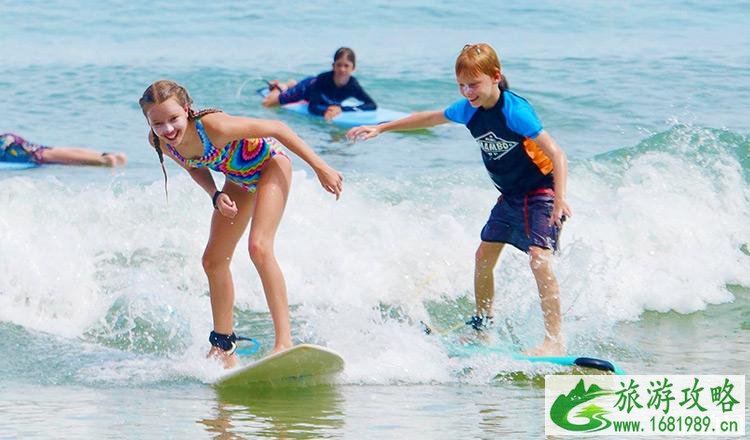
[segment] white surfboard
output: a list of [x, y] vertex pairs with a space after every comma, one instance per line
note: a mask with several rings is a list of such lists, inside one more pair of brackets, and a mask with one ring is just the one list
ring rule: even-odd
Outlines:
[[322, 382], [343, 370], [344, 361], [338, 354], [326, 348], [310, 344], [300, 344], [289, 349], [266, 357], [231, 372], [217, 381], [215, 385], [219, 387], [238, 386], [262, 386], [312, 384]]

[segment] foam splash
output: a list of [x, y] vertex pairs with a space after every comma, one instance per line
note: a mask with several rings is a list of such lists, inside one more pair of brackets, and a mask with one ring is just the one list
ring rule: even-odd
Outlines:
[[[4, 178], [0, 227], [0, 319], [31, 330], [57, 334], [133, 354], [133, 358], [114, 360], [110, 369], [82, 368], [82, 375], [96, 381], [165, 380], [187, 376], [212, 382], [211, 367], [201, 359], [210, 325], [208, 286], [200, 262], [212, 210], [204, 194], [183, 175], [171, 177], [172, 202], [164, 205], [161, 182], [72, 187], [53, 178]], [[424, 304], [431, 302], [445, 305], [436, 309], [446, 321], [460, 322], [466, 310], [446, 306], [471, 296], [474, 252], [480, 229], [497, 195], [478, 167], [394, 179], [365, 175], [350, 178], [342, 201], [336, 202], [322, 190], [314, 177], [297, 170], [285, 217], [279, 230], [276, 253], [285, 272], [297, 339], [322, 343], [340, 352], [348, 362], [343, 381], [355, 383], [478, 381], [504, 365], [496, 359], [457, 379], [455, 373], [467, 366], [450, 358], [440, 346], [422, 336], [417, 320], [435, 318]], [[554, 263], [561, 286], [568, 338], [576, 349], [593, 352], [606, 348], [595, 341], [615, 337], [609, 331], [616, 322], [638, 319], [646, 311], [690, 313], [734, 299], [726, 284], [750, 285], [750, 258], [740, 249], [750, 241], [746, 220], [750, 214], [748, 171], [742, 155], [748, 140], [713, 130], [678, 126], [669, 133], [645, 140], [642, 145], [570, 165], [569, 199], [575, 215], [565, 227], [562, 251]], [[496, 272], [496, 311], [500, 319], [508, 319], [527, 344], [538, 342], [543, 332], [536, 288], [524, 253], [507, 249]], [[232, 265], [237, 291], [238, 325], [250, 332], [269, 330], [245, 319], [243, 312], [252, 312], [255, 320], [268, 320], [261, 284], [246, 252], [246, 237], [240, 240]], [[167, 376], [150, 377], [146, 372], [162, 368]]]

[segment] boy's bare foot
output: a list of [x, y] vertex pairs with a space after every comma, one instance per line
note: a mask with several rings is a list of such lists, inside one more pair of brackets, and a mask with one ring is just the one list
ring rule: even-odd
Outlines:
[[212, 358], [220, 360], [223, 364], [225, 369], [234, 368], [238, 363], [238, 358], [235, 352], [231, 354], [231, 355], [217, 347], [213, 346], [207, 355], [208, 358]]
[[488, 331], [478, 331], [471, 329], [464, 334], [458, 337], [459, 343], [463, 345], [473, 345], [478, 344], [483, 345], [487, 345], [491, 343], [491, 339], [490, 335]]
[[560, 339], [556, 340], [545, 338], [542, 344], [536, 347], [522, 351], [524, 355], [532, 357], [540, 357], [561, 356], [565, 355], [565, 348], [563, 343]]

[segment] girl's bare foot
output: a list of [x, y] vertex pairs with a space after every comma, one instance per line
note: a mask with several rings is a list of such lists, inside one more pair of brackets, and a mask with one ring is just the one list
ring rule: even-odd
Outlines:
[[226, 351], [222, 350], [218, 347], [213, 346], [207, 355], [207, 358], [212, 358], [220, 360], [223, 364], [225, 369], [230, 369], [235, 367], [238, 363], [238, 358], [236, 353], [229, 354], [228, 355]]
[[293, 345], [290, 341], [290, 343], [280, 344], [276, 344], [272, 350], [269, 354], [269, 355], [273, 355], [291, 348], [293, 347]]

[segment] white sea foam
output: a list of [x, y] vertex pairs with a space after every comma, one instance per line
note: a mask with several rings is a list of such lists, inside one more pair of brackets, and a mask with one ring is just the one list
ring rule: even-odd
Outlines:
[[[473, 254], [481, 227], [497, 194], [483, 178], [465, 173], [446, 175], [441, 171], [400, 181], [363, 175], [348, 182], [343, 198], [337, 202], [309, 174], [297, 170], [288, 207], [277, 238], [276, 252], [287, 279], [289, 298], [302, 325], [294, 328], [297, 338], [318, 341], [340, 352], [348, 362], [344, 381], [369, 383], [449, 381], [460, 362], [450, 360], [438, 343], [424, 338], [415, 322], [427, 316], [424, 300], [441, 302], [472, 295]], [[136, 341], [119, 349], [137, 349], [139, 338], [163, 337], [182, 341], [186, 351], [201, 356], [210, 324], [208, 286], [200, 262], [212, 210], [204, 194], [182, 174], [170, 180], [171, 202], [165, 205], [161, 183], [71, 187], [52, 177], [38, 179], [22, 176], [3, 180], [0, 255], [0, 320], [68, 337], [115, 339], [124, 334]], [[747, 224], [750, 195], [740, 164], [728, 156], [716, 155], [699, 167], [689, 158], [663, 151], [648, 151], [625, 161], [598, 159], [572, 165], [568, 199], [575, 213], [565, 227], [562, 252], [553, 262], [561, 284], [567, 334], [577, 347], [593, 347], [586, 335], [606, 336], [613, 323], [638, 319], [644, 311], [691, 313], [733, 299], [726, 283], [750, 284], [749, 258], [739, 248], [750, 240]], [[496, 315], [512, 320], [524, 343], [536, 343], [542, 336], [541, 312], [525, 253], [507, 249], [496, 272]], [[239, 309], [267, 311], [260, 281], [247, 255], [246, 237], [241, 240], [232, 263]], [[205, 366], [186, 361], [168, 369], [176, 376], [185, 373], [210, 382]], [[382, 308], [398, 310], [402, 319], [389, 318]], [[182, 354], [170, 352], [168, 365]], [[144, 361], [143, 369], [154, 369], [153, 363]]]

